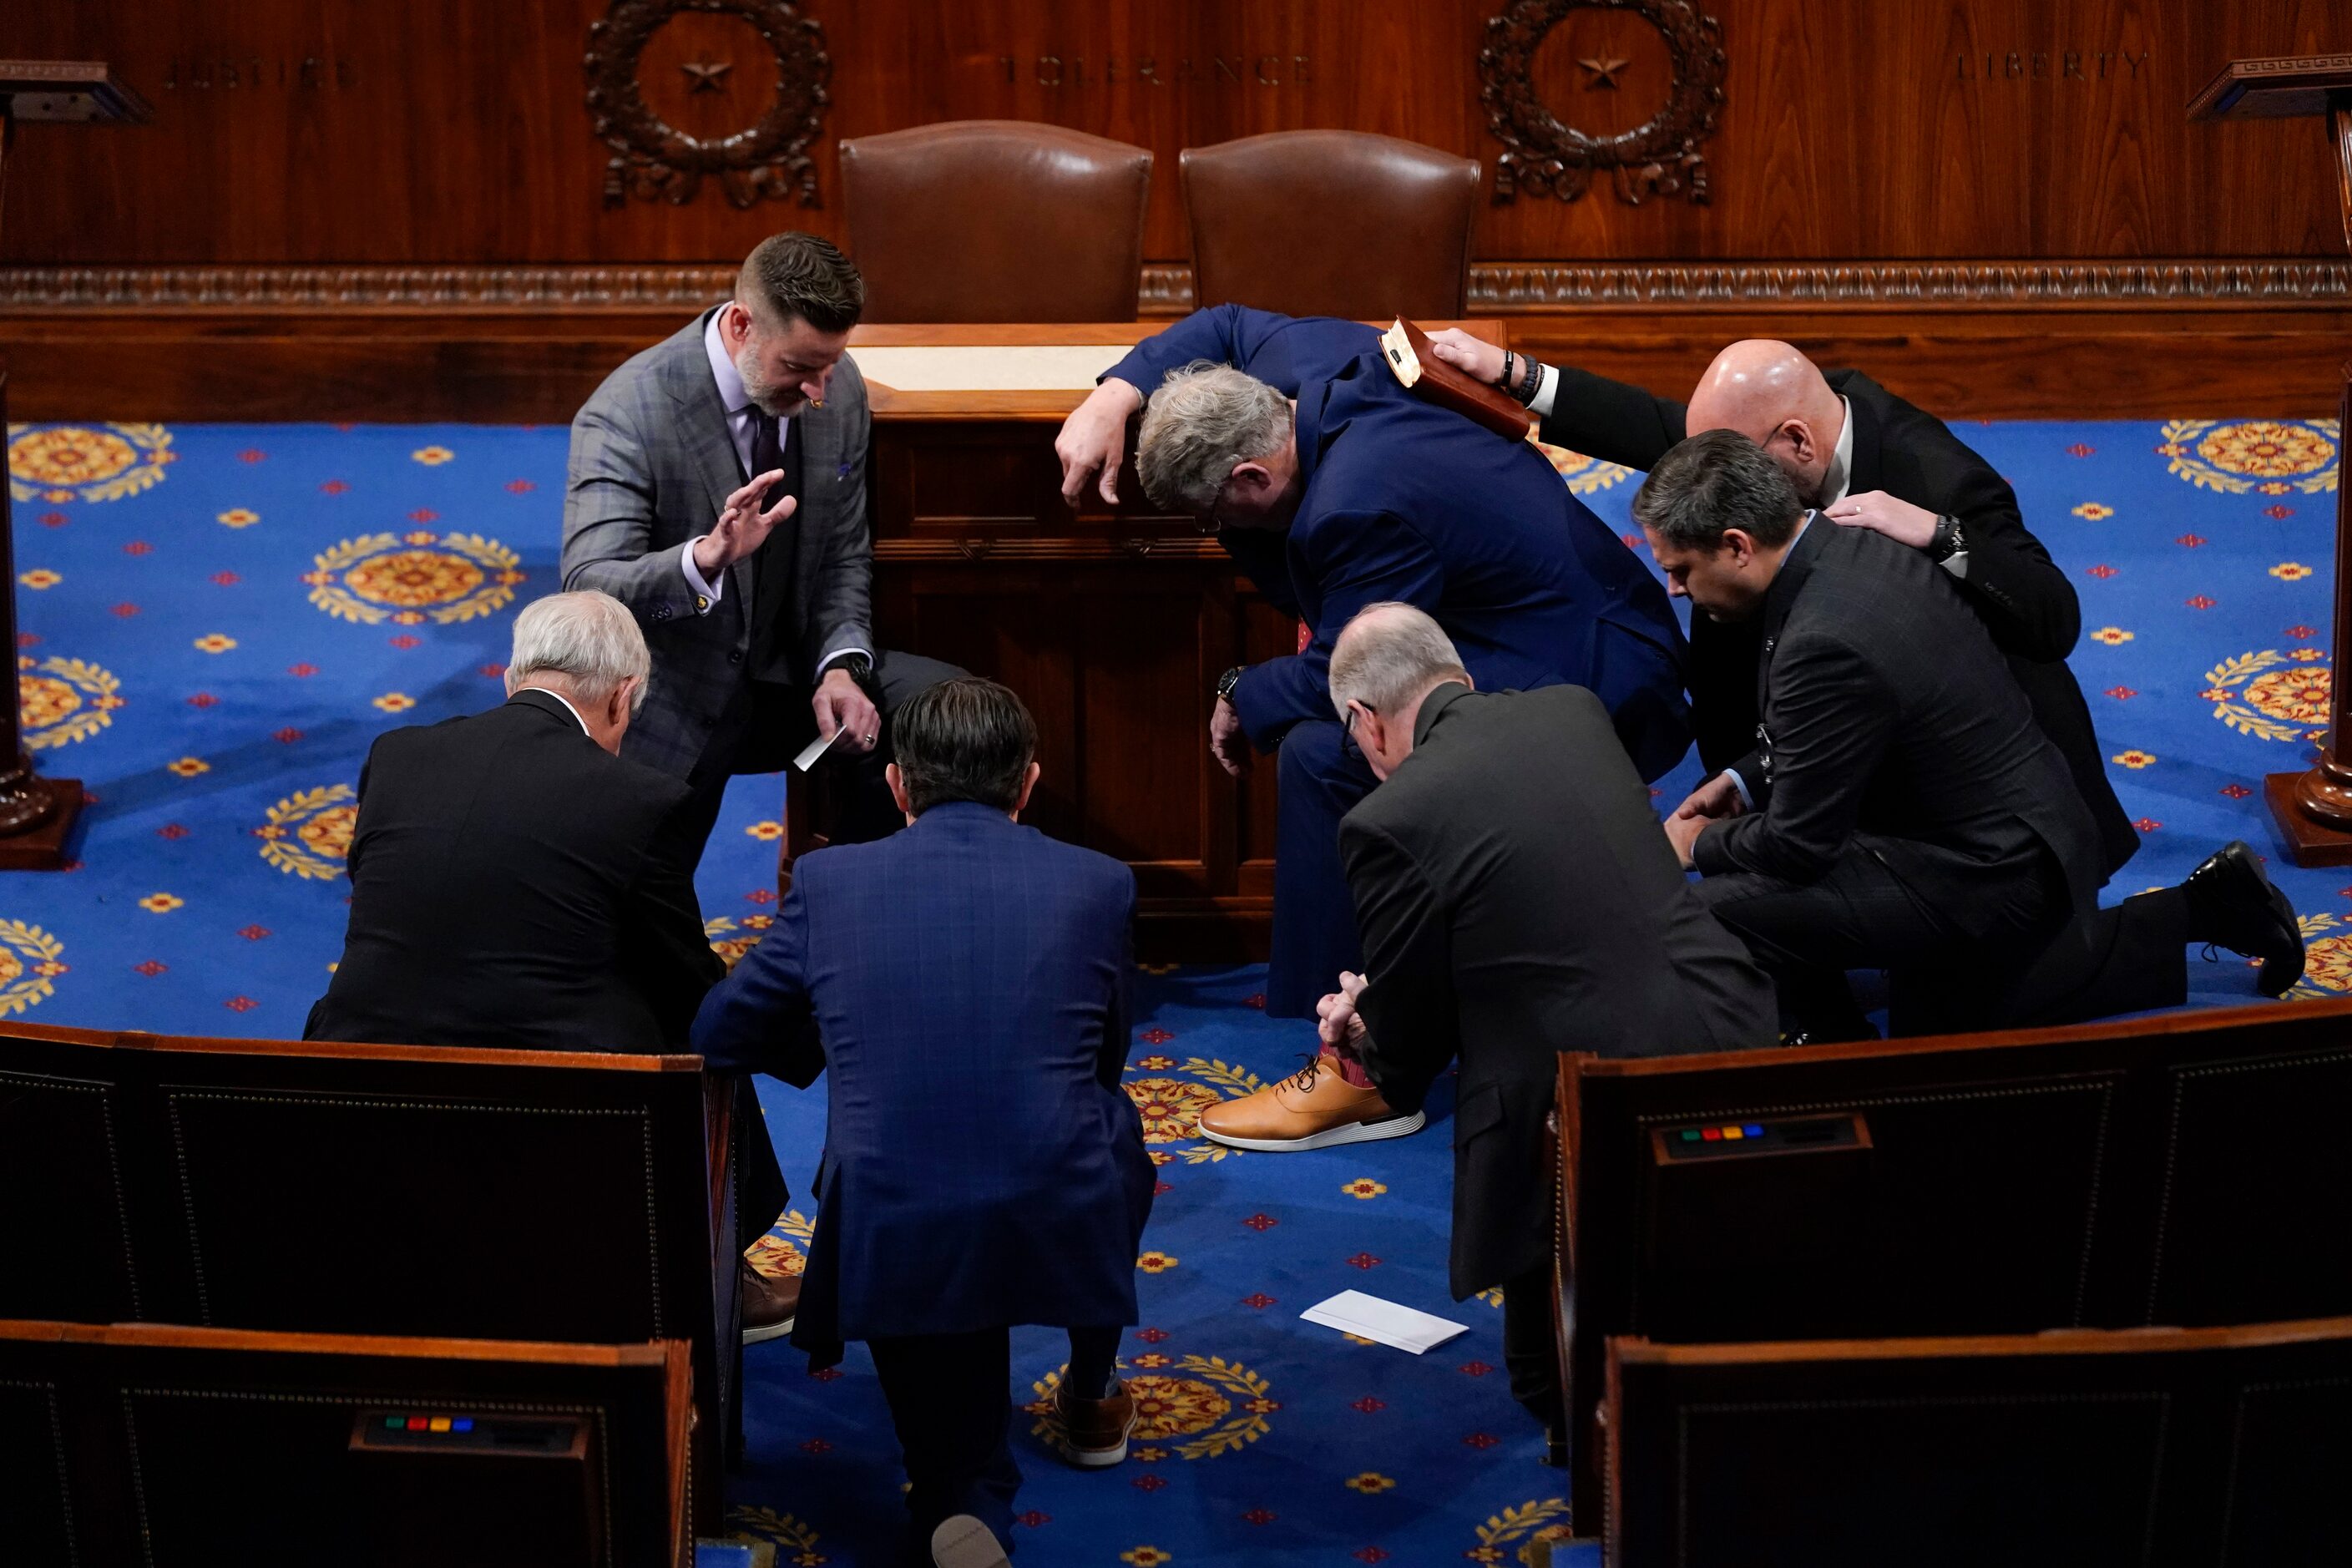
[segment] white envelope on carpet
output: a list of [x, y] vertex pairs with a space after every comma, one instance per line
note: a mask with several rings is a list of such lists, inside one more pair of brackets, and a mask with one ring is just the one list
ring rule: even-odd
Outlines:
[[1467, 1331], [1468, 1326], [1350, 1289], [1311, 1306], [1301, 1313], [1301, 1319], [1419, 1354]]

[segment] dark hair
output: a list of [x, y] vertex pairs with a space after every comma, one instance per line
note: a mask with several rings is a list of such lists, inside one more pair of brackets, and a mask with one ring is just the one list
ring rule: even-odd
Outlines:
[[1675, 446], [1654, 465], [1631, 506], [1635, 521], [1683, 548], [1719, 549], [1725, 531], [1737, 528], [1765, 547], [1779, 547], [1792, 537], [1802, 509], [1791, 482], [1771, 458], [1738, 432], [1718, 428], [1693, 436]]
[[779, 324], [798, 318], [823, 333], [845, 333], [858, 323], [865, 302], [865, 285], [856, 267], [836, 247], [820, 237], [795, 231], [772, 236], [757, 246], [746, 259], [737, 279], [737, 299], [758, 314], [764, 314]]
[[895, 754], [910, 810], [917, 816], [940, 803], [970, 800], [1009, 812], [1018, 805], [1027, 767], [1034, 758], [1036, 743], [1035, 723], [1019, 698], [1006, 687], [984, 679], [966, 676], [948, 679], [916, 694], [892, 718]]

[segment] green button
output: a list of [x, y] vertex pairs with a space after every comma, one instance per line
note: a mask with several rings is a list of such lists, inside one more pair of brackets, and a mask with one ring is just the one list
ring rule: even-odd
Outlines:
[[397, 1415], [387, 1415], [383, 1422], [386, 1429], [401, 1429], [405, 1426], [403, 1418]]
[[1682, 1140], [1686, 1142], [1701, 1141], [1701, 1133], [1699, 1130], [1692, 1129], [1684, 1131], [1681, 1135]]

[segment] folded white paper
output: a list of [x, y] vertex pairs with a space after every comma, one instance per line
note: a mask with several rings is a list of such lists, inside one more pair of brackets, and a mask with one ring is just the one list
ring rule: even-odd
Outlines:
[[1467, 1326], [1350, 1289], [1311, 1306], [1300, 1314], [1303, 1320], [1419, 1354], [1467, 1331]]
[[832, 736], [823, 736], [812, 741], [793, 760], [793, 764], [797, 771], [806, 773], [821, 758], [835, 741], [839, 739], [844, 731], [837, 727]]

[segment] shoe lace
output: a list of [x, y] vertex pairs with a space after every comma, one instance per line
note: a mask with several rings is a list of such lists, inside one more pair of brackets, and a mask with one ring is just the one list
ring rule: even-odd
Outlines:
[[1319, 1052], [1306, 1056], [1301, 1068], [1283, 1081], [1283, 1087], [1303, 1093], [1310, 1092], [1321, 1068], [1323, 1057]]

